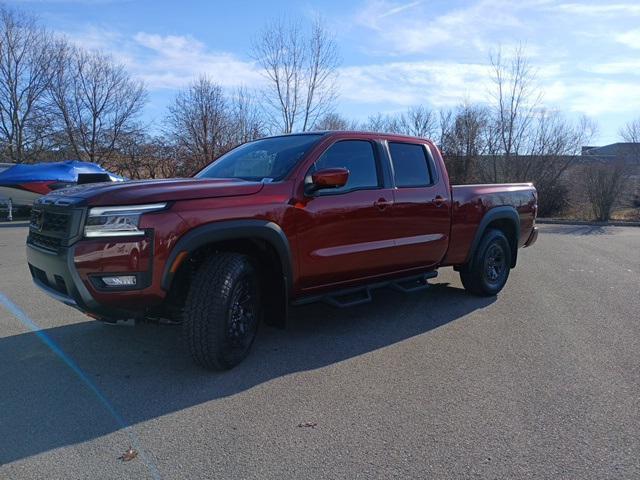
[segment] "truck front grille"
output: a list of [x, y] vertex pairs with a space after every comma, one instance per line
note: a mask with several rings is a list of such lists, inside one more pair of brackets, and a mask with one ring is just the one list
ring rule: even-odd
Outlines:
[[34, 245], [48, 250], [57, 252], [62, 243], [60, 238], [53, 237], [46, 235], [41, 234], [34, 232], [30, 232], [29, 237], [29, 242]]
[[68, 229], [71, 217], [70, 213], [63, 213], [55, 212], [33, 208], [31, 213], [30, 226], [39, 231], [44, 231], [54, 233], [59, 233], [63, 234], [68, 233]]
[[50, 212], [45, 211], [44, 219], [43, 230], [51, 232], [67, 233], [70, 219], [70, 215], [66, 214]]
[[67, 246], [78, 237], [83, 213], [83, 209], [79, 208], [75, 208], [68, 205], [51, 204], [42, 201], [34, 203], [31, 214], [28, 243], [47, 250], [58, 253], [60, 248]]

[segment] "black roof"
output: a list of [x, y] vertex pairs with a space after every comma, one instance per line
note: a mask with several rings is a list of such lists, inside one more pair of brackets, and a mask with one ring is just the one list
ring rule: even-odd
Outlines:
[[598, 147], [583, 147], [582, 151], [582, 155], [605, 157], [620, 157], [625, 156], [640, 155], [640, 143], [622, 142], [612, 144]]

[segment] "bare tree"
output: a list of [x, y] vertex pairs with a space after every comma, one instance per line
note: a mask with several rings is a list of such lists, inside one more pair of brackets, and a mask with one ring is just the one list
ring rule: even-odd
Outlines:
[[635, 144], [627, 150], [626, 160], [630, 175], [629, 182], [632, 192], [632, 205], [636, 207], [640, 207], [640, 117], [627, 123], [620, 131], [620, 135], [625, 142]]
[[72, 150], [78, 158], [87, 159], [92, 162], [102, 163], [108, 160], [115, 152], [119, 136], [130, 134], [137, 129], [136, 119], [143, 107], [146, 100], [146, 92], [143, 84], [132, 79], [123, 66], [114, 62], [112, 58], [99, 52], [88, 52], [76, 47], [66, 46], [50, 88], [52, 99], [60, 126]]
[[430, 110], [423, 106], [415, 106], [408, 108], [404, 113], [390, 114], [379, 113], [372, 115], [361, 125], [361, 129], [368, 131], [394, 133], [432, 139], [438, 134], [438, 120], [436, 112]]
[[230, 116], [231, 125], [229, 130], [231, 137], [230, 142], [233, 146], [263, 137], [265, 133], [266, 124], [260, 110], [256, 104], [254, 96], [244, 87], [239, 87], [231, 97]]
[[398, 133], [398, 134], [403, 133], [401, 124], [397, 115], [396, 115], [378, 113], [370, 116], [361, 126], [361, 129], [367, 131], [375, 132]]
[[489, 119], [489, 113], [485, 107], [464, 103], [456, 111], [451, 124], [446, 126], [443, 136], [443, 149], [450, 176], [457, 183], [468, 183], [474, 179], [476, 175], [475, 170], [476, 164], [479, 160], [481, 155], [485, 153], [486, 131]]
[[516, 175], [520, 178], [530, 178], [541, 183], [548, 182], [554, 182], [570, 167], [576, 162], [576, 155], [580, 152], [583, 145], [588, 144], [595, 135], [598, 129], [597, 124], [584, 115], [575, 123], [569, 121], [557, 111], [541, 110], [531, 128], [531, 137], [525, 153], [517, 164]]
[[640, 144], [640, 117], [636, 119], [627, 123], [620, 131], [620, 135], [625, 142]]
[[307, 42], [307, 59], [305, 71], [306, 98], [304, 108], [304, 120], [302, 126], [302, 131], [306, 131], [322, 115], [330, 111], [337, 97], [336, 80], [337, 68], [340, 63], [336, 45], [333, 37], [323, 24], [320, 18], [316, 18], [312, 23], [310, 37]]
[[253, 43], [252, 55], [262, 69], [267, 82], [264, 97], [274, 127], [284, 133], [290, 133], [296, 130], [306, 131], [324, 114], [330, 111], [337, 96], [335, 82], [339, 60], [335, 41], [318, 18], [312, 23], [310, 36], [305, 35], [299, 23], [280, 19], [271, 23]]
[[105, 166], [110, 170], [131, 179], [160, 178], [166, 178], [178, 176], [182, 172], [184, 159], [178, 155], [179, 150], [174, 142], [162, 136], [150, 136], [140, 131], [137, 131], [120, 137], [116, 154], [111, 157]]
[[582, 117], [576, 122], [569, 121], [558, 112], [542, 110], [531, 127], [530, 139], [525, 154], [513, 159], [512, 163], [514, 167], [512, 171], [518, 181], [530, 181], [534, 183], [539, 193], [539, 211], [541, 215], [551, 215], [561, 213], [569, 204], [570, 191], [577, 186], [570, 183], [566, 175], [576, 164], [582, 145], [589, 144], [597, 131], [597, 125], [586, 117]]
[[153, 149], [146, 135], [141, 131], [136, 131], [119, 136], [116, 152], [104, 166], [116, 173], [130, 179], [155, 178], [156, 176], [153, 168], [147, 168], [149, 163], [149, 156], [152, 155]]
[[500, 50], [489, 57], [493, 73], [494, 89], [491, 93], [495, 115], [495, 124], [500, 142], [500, 149], [508, 168], [509, 158], [520, 153], [521, 146], [525, 143], [527, 134], [535, 112], [541, 101], [541, 95], [536, 86], [536, 76], [525, 53], [524, 46], [518, 46], [510, 59], [505, 59]]
[[627, 178], [627, 166], [623, 160], [613, 165], [608, 164], [592, 165], [588, 165], [584, 167], [584, 183], [585, 189], [592, 211], [594, 218], [599, 221], [609, 221], [614, 207], [618, 201], [625, 187]]
[[541, 215], [551, 215], [560, 213], [569, 204], [570, 188], [568, 176], [569, 170], [577, 164], [581, 146], [589, 143], [597, 131], [597, 125], [585, 116], [576, 121], [570, 121], [556, 111], [539, 109], [529, 124], [525, 139], [520, 146], [519, 155], [512, 155], [507, 161], [502, 151], [502, 140], [497, 125], [491, 120], [485, 125], [483, 134], [484, 152], [477, 165], [477, 174], [480, 181], [489, 183], [502, 182], [533, 182], [539, 192], [539, 211]]
[[454, 111], [451, 109], [447, 109], [443, 108], [438, 111], [438, 132], [437, 143], [440, 148], [443, 152], [443, 154], [446, 154], [445, 149], [445, 145], [447, 142], [447, 138], [451, 133], [453, 129], [454, 121]]
[[229, 131], [231, 123], [228, 103], [221, 86], [205, 76], [203, 76], [176, 95], [173, 104], [169, 106], [169, 112], [167, 120], [170, 135], [174, 138], [178, 146], [185, 149], [191, 160], [192, 166], [191, 170], [196, 171], [211, 162], [231, 148]]
[[0, 6], [0, 142], [2, 151], [9, 160], [19, 163], [34, 159], [47, 148], [51, 133], [49, 112], [47, 108], [46, 93], [52, 77], [55, 61], [55, 41], [52, 35], [38, 25], [33, 18]]
[[512, 182], [533, 181], [538, 190], [540, 199], [540, 214], [544, 215], [558, 212], [567, 205], [569, 189], [563, 176], [575, 162], [581, 146], [589, 142], [597, 128], [587, 117], [573, 124], [557, 112], [548, 111], [541, 106], [542, 92], [537, 88], [535, 72], [525, 54], [524, 48], [520, 45], [509, 59], [505, 59], [500, 52], [490, 57], [494, 83], [494, 88], [491, 94], [493, 113], [486, 132], [486, 152], [490, 161], [480, 173], [480, 179], [495, 182]]
[[324, 130], [358, 130], [359, 128], [358, 123], [354, 121], [349, 120], [334, 112], [330, 112], [321, 117], [314, 125], [312, 129], [321, 131]]
[[433, 139], [437, 133], [438, 125], [438, 120], [435, 112], [426, 108], [423, 106], [415, 106], [410, 108], [398, 118], [399, 127], [404, 134], [422, 138]]

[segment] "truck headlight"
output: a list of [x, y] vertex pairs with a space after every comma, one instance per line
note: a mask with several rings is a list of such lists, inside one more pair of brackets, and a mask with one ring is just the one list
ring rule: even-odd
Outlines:
[[167, 203], [157, 203], [155, 204], [124, 206], [102, 207], [95, 207], [90, 209], [85, 225], [84, 232], [85, 237], [96, 237], [129, 236], [144, 235], [144, 231], [138, 229], [141, 214], [164, 209]]

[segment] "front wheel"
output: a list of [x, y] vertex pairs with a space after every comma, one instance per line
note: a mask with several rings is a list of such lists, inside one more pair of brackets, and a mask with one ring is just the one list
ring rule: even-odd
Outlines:
[[501, 230], [490, 229], [484, 235], [470, 263], [465, 270], [460, 271], [460, 278], [466, 290], [476, 295], [485, 296], [493, 296], [500, 292], [508, 279], [511, 263], [511, 248], [508, 239]]
[[223, 252], [215, 254], [201, 265], [193, 278], [185, 304], [183, 329], [190, 352], [195, 362], [208, 369], [221, 370], [229, 369], [240, 363], [248, 354], [255, 337], [262, 312], [260, 300], [258, 276], [248, 257], [244, 255]]

